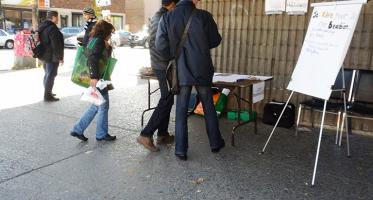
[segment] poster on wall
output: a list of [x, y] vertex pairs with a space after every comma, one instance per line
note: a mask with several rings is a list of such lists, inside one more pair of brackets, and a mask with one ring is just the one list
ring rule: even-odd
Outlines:
[[336, 2], [330, 3], [320, 3], [315, 5], [300, 54], [287, 89], [311, 96], [323, 99], [328, 100], [332, 91], [332, 87], [339, 72], [349, 48], [351, 41], [360, 13], [363, 1], [355, 1], [361, 3], [355, 3], [345, 4], [341, 1], [340, 3]]
[[286, 10], [286, 0], [265, 0], [265, 13], [268, 14], [282, 14], [282, 12]]
[[287, 0], [286, 5], [286, 12], [290, 15], [302, 15], [307, 13], [308, 7], [308, 0]]

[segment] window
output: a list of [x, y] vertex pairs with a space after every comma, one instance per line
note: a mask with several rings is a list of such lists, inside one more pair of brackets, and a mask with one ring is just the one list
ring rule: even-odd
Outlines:
[[116, 16], [112, 15], [111, 17], [112, 23], [116, 30], [120, 30], [123, 29], [123, 17], [121, 16]]
[[0, 32], [0, 36], [6, 36], [6, 35], [1, 29]]
[[68, 16], [66, 15], [61, 15], [60, 17], [61, 21], [60, 19], [61, 23], [61, 27], [67, 27], [68, 25]]
[[78, 13], [73, 13], [72, 16], [72, 26], [75, 27], [82, 27], [83, 25], [83, 15]]

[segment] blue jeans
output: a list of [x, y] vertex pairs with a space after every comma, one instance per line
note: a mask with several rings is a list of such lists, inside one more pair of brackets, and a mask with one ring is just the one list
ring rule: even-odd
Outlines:
[[[188, 148], [188, 134], [187, 117], [188, 105], [191, 92], [193, 86], [181, 86], [180, 93], [177, 97], [176, 110], [175, 147], [175, 154], [180, 155], [186, 155]], [[207, 86], [195, 86], [197, 90], [200, 99], [202, 103], [207, 133], [211, 149], [212, 148], [220, 148], [224, 141], [221, 135], [219, 128], [218, 120], [215, 108], [212, 97], [211, 87]]]
[[152, 115], [149, 121], [145, 127], [141, 132], [141, 136], [149, 137], [153, 136], [155, 131], [158, 130], [158, 136], [160, 136], [168, 134], [168, 126], [169, 124], [170, 114], [174, 101], [174, 96], [170, 93], [168, 89], [166, 75], [166, 71], [164, 70], [154, 70], [158, 80], [160, 89], [161, 97], [157, 106], [152, 114]]
[[97, 139], [101, 139], [108, 134], [108, 118], [109, 102], [109, 98], [108, 91], [106, 90], [101, 92], [101, 93], [105, 100], [105, 101], [106, 102], [99, 106], [92, 104], [84, 113], [73, 129], [73, 132], [80, 134], [83, 134], [86, 129], [97, 114], [97, 118], [96, 137]]
[[45, 89], [44, 93], [44, 97], [48, 97], [52, 96], [52, 91], [54, 84], [55, 77], [57, 76], [59, 63], [57, 62], [48, 62], [43, 64], [44, 71], [45, 73], [43, 81], [44, 89]]

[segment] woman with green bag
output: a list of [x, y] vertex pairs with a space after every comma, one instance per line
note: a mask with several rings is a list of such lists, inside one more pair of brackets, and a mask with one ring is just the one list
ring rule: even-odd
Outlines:
[[76, 137], [82, 141], [86, 141], [89, 139], [84, 136], [84, 132], [96, 115], [97, 115], [96, 140], [101, 141], [101, 140], [112, 141], [116, 139], [116, 136], [112, 136], [108, 134], [108, 119], [109, 101], [109, 97], [108, 90], [113, 88], [109, 86], [101, 90], [96, 87], [98, 81], [104, 78], [106, 69], [100, 69], [103, 65], [101, 64], [102, 60], [109, 60], [112, 52], [112, 48], [109, 44], [109, 42], [111, 35], [115, 30], [113, 25], [103, 20], [99, 20], [94, 27], [90, 34], [90, 38], [88, 46], [92, 46], [92, 49], [86, 49], [87, 54], [90, 80], [90, 86], [101, 93], [105, 100], [105, 102], [99, 106], [93, 104], [87, 109], [73, 128], [71, 132], [71, 136]]

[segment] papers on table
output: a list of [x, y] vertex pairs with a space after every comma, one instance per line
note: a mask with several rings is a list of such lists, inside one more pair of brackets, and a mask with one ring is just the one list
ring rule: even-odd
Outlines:
[[265, 82], [263, 81], [255, 84], [253, 84], [253, 91], [252, 98], [253, 96], [252, 103], [256, 103], [264, 99]]
[[214, 73], [213, 82], [237, 82], [237, 80], [247, 79], [248, 80], [259, 80], [264, 81], [268, 80], [272, 78], [271, 76], [263, 76], [245, 75], [236, 74], [220, 73]]

